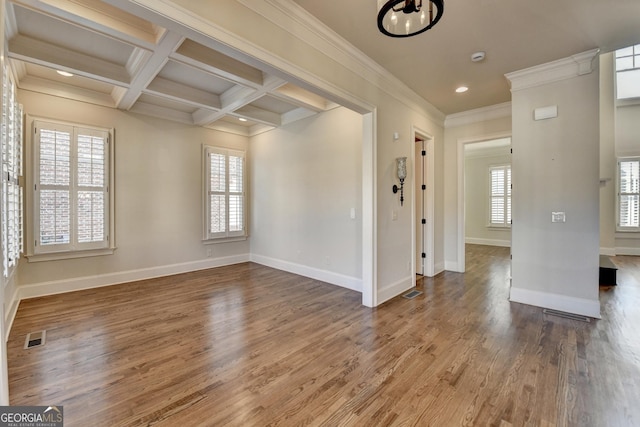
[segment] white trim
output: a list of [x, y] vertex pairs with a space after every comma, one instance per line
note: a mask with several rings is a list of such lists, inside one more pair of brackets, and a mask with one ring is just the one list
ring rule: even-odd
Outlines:
[[20, 301], [19, 296], [19, 288], [17, 285], [9, 302], [5, 301], [5, 305], [8, 309], [5, 313], [5, 320], [4, 324], [5, 328], [5, 340], [8, 341], [10, 332], [14, 321], [16, 316]]
[[490, 106], [465, 111], [453, 114], [447, 115], [444, 122], [445, 129], [501, 118], [506, 117], [511, 117], [512, 113], [512, 107], [511, 102], [504, 102], [506, 103], [497, 104]]
[[98, 275], [81, 277], [18, 286], [19, 300], [89, 289], [166, 276], [236, 264], [251, 261], [248, 253], [239, 255], [216, 258], [133, 270]]
[[[425, 149], [426, 153], [426, 165], [424, 165], [426, 176], [426, 200], [422, 201], [426, 204], [425, 212], [425, 216], [427, 220], [426, 227], [426, 235], [424, 252], [428, 255], [425, 260], [425, 276], [430, 277], [434, 276], [435, 249], [434, 249], [435, 219], [434, 194], [435, 170], [434, 148], [435, 144], [434, 137], [429, 133], [422, 130], [414, 125], [411, 126], [411, 141], [414, 141], [411, 152], [411, 164], [416, 165], [418, 160], [415, 157], [415, 139], [418, 137], [424, 138]], [[416, 203], [419, 199], [416, 194], [416, 184], [418, 177], [415, 176], [417, 168], [413, 167], [413, 184], [411, 187], [411, 215], [412, 255], [412, 264], [411, 268], [414, 279], [414, 287], [416, 284], [415, 280], [417, 268], [416, 262], [417, 248], [416, 235], [417, 237], [417, 230]]]
[[378, 289], [378, 296], [377, 294], [379, 305], [415, 287], [414, 285], [415, 279], [415, 274], [410, 277], [406, 277], [396, 282], [386, 286], [384, 288]]
[[597, 65], [596, 59], [600, 49], [593, 49], [588, 51], [565, 58], [514, 72], [505, 74], [511, 85], [511, 92], [535, 87], [591, 73]]
[[362, 280], [358, 278], [344, 275], [329, 271], [303, 265], [256, 254], [250, 254], [250, 261], [258, 264], [295, 274], [324, 282], [362, 293]]
[[378, 284], [377, 277], [377, 110], [374, 109], [371, 113], [362, 115], [363, 129], [362, 164], [362, 305], [369, 307], [374, 307], [378, 305], [377, 288]]
[[621, 255], [630, 256], [640, 256], [640, 248], [636, 247], [617, 247], [615, 249], [615, 253], [612, 255], [609, 256]]
[[617, 248], [610, 248], [600, 247], [600, 255], [613, 256], [615, 256], [617, 253], [618, 255]]
[[597, 300], [592, 300], [530, 290], [526, 289], [511, 287], [509, 301], [545, 308], [586, 316], [598, 319], [601, 319], [600, 310], [600, 302]]
[[459, 262], [455, 261], [446, 261], [445, 259], [444, 264], [444, 269], [447, 271], [462, 273], [464, 273], [464, 270], [461, 270], [459, 266]]
[[469, 244], [486, 245], [490, 246], [507, 247], [511, 246], [511, 240], [491, 239], [465, 237], [465, 243]]

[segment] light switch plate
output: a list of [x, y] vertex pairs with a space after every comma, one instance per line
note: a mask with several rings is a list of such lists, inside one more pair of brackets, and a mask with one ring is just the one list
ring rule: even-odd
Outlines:
[[565, 212], [552, 212], [552, 223], [562, 223], [566, 222], [566, 217]]

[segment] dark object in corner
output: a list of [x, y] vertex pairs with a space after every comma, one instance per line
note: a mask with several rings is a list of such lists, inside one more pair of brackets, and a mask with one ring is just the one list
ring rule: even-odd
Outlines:
[[616, 286], [617, 284], [616, 276], [617, 272], [617, 268], [608, 256], [600, 255], [599, 268], [599, 286]]

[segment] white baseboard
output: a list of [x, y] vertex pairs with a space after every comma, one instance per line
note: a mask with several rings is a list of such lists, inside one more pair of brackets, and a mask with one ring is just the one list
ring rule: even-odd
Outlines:
[[7, 303], [8, 308], [5, 314], [5, 339], [8, 340], [9, 338], [9, 334], [11, 330], [18, 308], [20, 302], [19, 293], [19, 287], [16, 287], [11, 298]]
[[465, 243], [470, 244], [486, 245], [490, 246], [507, 247], [511, 247], [511, 241], [508, 240], [492, 239], [475, 238], [467, 237], [465, 239]]
[[437, 263], [434, 265], [434, 276], [439, 274], [445, 271], [445, 263], [446, 262], [442, 261]]
[[636, 256], [640, 256], [640, 248], [628, 247], [616, 247], [615, 249], [615, 253], [612, 255], [621, 255]]
[[123, 283], [160, 277], [235, 264], [249, 261], [249, 254], [242, 254], [233, 256], [207, 259], [189, 262], [120, 272], [62, 280], [23, 285], [18, 287], [19, 300], [69, 292], [94, 288], [113, 285]]
[[615, 256], [616, 254], [616, 248], [610, 248], [600, 247], [600, 255], [611, 256]]
[[447, 271], [464, 273], [464, 270], [461, 270], [457, 261], [445, 261], [444, 264], [445, 270]]
[[314, 279], [359, 292], [362, 292], [362, 280], [359, 278], [348, 276], [295, 263], [255, 254], [250, 254], [250, 261], [273, 268], [285, 271]]
[[414, 284], [411, 277], [408, 277], [379, 289], [377, 295], [379, 305], [401, 294], [414, 287]]
[[601, 319], [600, 308], [600, 302], [596, 300], [592, 300], [542, 292], [519, 288], [511, 287], [509, 301], [545, 308], [576, 314], [598, 319]]

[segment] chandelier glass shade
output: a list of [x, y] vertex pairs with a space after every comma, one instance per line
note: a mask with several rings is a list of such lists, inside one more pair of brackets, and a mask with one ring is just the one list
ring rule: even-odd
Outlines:
[[410, 37], [421, 33], [431, 28], [439, 21], [442, 16], [444, 8], [444, 0], [378, 0], [378, 11], [377, 22], [379, 30], [384, 34], [391, 37]]

